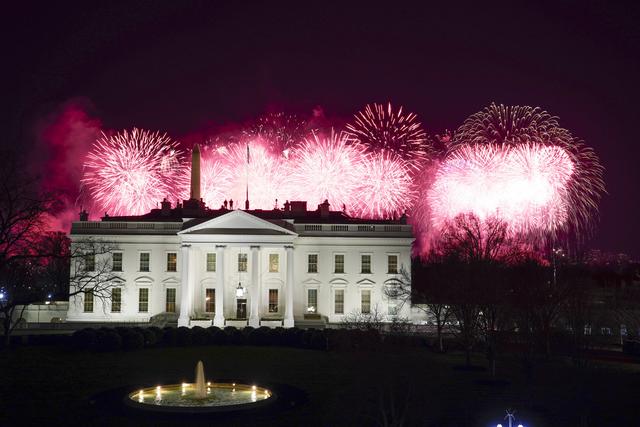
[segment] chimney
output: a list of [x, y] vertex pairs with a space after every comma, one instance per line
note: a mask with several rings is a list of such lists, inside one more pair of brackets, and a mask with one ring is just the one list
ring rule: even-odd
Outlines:
[[318, 209], [320, 213], [321, 218], [326, 218], [329, 216], [330, 210], [330, 206], [329, 202], [325, 198], [325, 200], [322, 204], [318, 205]]
[[88, 213], [87, 211], [83, 209], [79, 214], [79, 220], [84, 222], [88, 221]]
[[191, 184], [190, 199], [195, 200], [201, 200], [200, 189], [200, 152], [199, 145], [196, 143], [192, 151], [191, 179]]
[[289, 212], [290, 210], [290, 204], [288, 200], [286, 200], [284, 204], [284, 210], [285, 212]]
[[169, 216], [171, 211], [171, 204], [165, 197], [161, 203], [161, 215], [164, 216]]

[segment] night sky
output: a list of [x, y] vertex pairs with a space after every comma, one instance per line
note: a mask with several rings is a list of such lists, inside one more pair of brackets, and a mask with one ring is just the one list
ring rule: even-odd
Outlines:
[[599, 2], [499, 3], [482, 2], [429, 5], [386, 1], [375, 7], [368, 3], [324, 2], [124, 2], [25, 2], [2, 9], [3, 53], [2, 144], [25, 147], [34, 162], [51, 155], [39, 143], [41, 125], [70, 103], [79, 105], [107, 129], [139, 127], [167, 131], [173, 138], [183, 139], [205, 128], [245, 121], [270, 110], [307, 114], [319, 106], [331, 120], [346, 120], [366, 103], [391, 101], [417, 113], [429, 133], [456, 128], [466, 117], [492, 102], [539, 106], [560, 117], [560, 123], [595, 148], [604, 166], [608, 193], [602, 200], [600, 228], [589, 246], [640, 256], [639, 204], [637, 186], [640, 181], [638, 127], [640, 3]]

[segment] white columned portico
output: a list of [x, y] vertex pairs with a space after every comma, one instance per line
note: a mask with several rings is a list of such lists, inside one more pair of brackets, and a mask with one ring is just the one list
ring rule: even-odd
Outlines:
[[249, 321], [249, 325], [256, 328], [260, 326], [259, 307], [260, 306], [261, 294], [259, 274], [259, 246], [251, 246], [251, 277], [252, 287], [250, 304], [251, 304]]
[[283, 325], [286, 329], [294, 326], [293, 305], [294, 270], [294, 257], [293, 246], [285, 246], [286, 254], [286, 262], [287, 266], [286, 275], [285, 309], [285, 313]]
[[190, 251], [190, 245], [184, 244], [181, 247], [181, 295], [180, 314], [178, 320], [178, 326], [189, 326], [191, 307], [191, 299], [192, 299], [189, 273], [190, 267], [189, 259]]
[[216, 280], [215, 303], [215, 307], [214, 326], [221, 327], [221, 328], [225, 326], [224, 308], [224, 292], [225, 288], [224, 283], [224, 261], [225, 245], [216, 245]]

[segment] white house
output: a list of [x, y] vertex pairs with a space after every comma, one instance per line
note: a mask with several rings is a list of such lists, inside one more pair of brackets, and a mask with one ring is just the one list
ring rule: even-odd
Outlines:
[[307, 210], [305, 202], [287, 202], [282, 210], [234, 210], [232, 205], [215, 210], [207, 209], [199, 199], [199, 188], [192, 186], [193, 198], [173, 208], [165, 200], [160, 208], [138, 217], [106, 217], [99, 221], [87, 221], [86, 214], [77, 222], [73, 223], [70, 236], [73, 244], [89, 237], [110, 242], [116, 249], [105, 256], [111, 257], [109, 266], [119, 277], [110, 289], [111, 298], [105, 300], [94, 298], [89, 291], [70, 298], [67, 321], [116, 322], [145, 322], [162, 313], [176, 313], [179, 326], [207, 325], [224, 326], [302, 326], [314, 323], [340, 323], [346, 314], [378, 312], [390, 321], [396, 316], [409, 318], [410, 308], [387, 298], [384, 291], [403, 268], [410, 270], [413, 236], [411, 226], [404, 220], [365, 220], [352, 218], [339, 211], [331, 211], [328, 202], [319, 205], [317, 210]]

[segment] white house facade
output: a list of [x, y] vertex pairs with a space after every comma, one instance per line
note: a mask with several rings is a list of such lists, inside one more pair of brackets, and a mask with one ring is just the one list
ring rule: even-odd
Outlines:
[[[399, 221], [366, 221], [350, 219], [340, 212], [331, 212], [323, 218], [320, 211], [295, 212], [230, 210], [212, 211], [204, 218], [176, 220], [145, 216], [137, 218], [105, 218], [101, 221], [79, 221], [72, 224], [71, 239], [76, 243], [89, 238], [108, 242], [116, 249], [97, 257], [112, 257], [109, 263], [116, 279], [110, 286], [111, 298], [97, 299], [88, 292], [71, 297], [66, 321], [117, 322], [144, 322], [161, 313], [176, 313], [180, 327], [201, 324], [245, 326], [290, 326], [315, 320], [336, 324], [352, 313], [376, 313], [389, 321], [395, 316], [409, 317], [408, 308], [386, 297], [383, 288], [393, 281], [403, 269], [410, 270], [412, 237], [411, 226]], [[281, 217], [285, 219], [265, 219], [260, 217]]]

